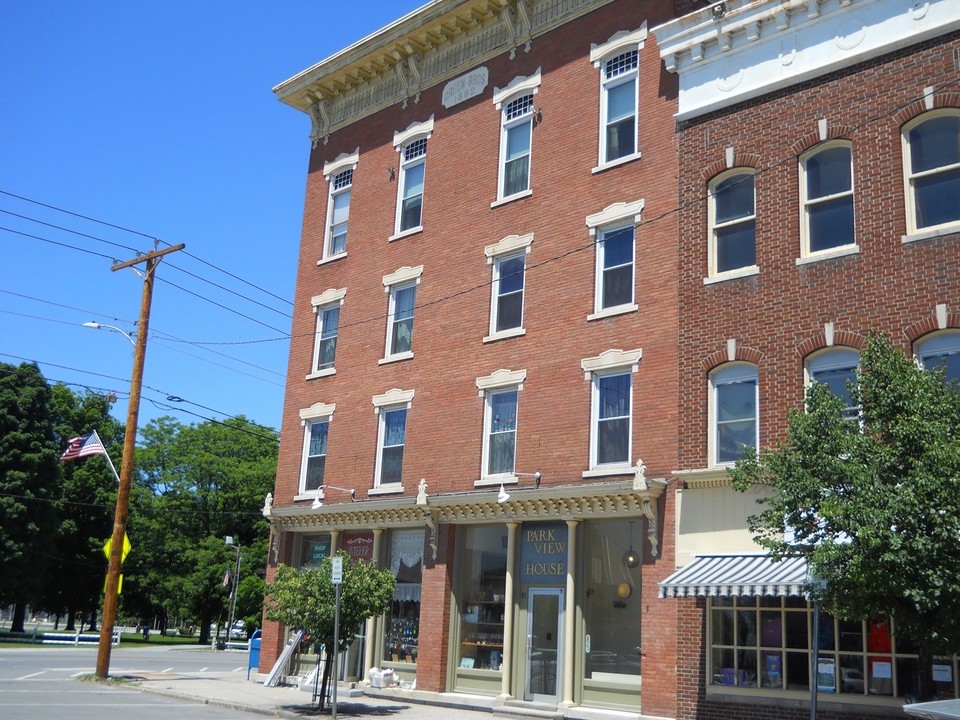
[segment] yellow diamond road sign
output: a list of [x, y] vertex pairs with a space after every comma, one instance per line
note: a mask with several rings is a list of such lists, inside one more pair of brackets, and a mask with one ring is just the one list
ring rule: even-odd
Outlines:
[[[132, 547], [130, 542], [125, 532], [123, 542], [123, 546], [121, 556], [121, 563], [126, 559]], [[103, 547], [103, 551], [107, 559], [109, 560], [112, 548], [112, 538], [109, 538]]]

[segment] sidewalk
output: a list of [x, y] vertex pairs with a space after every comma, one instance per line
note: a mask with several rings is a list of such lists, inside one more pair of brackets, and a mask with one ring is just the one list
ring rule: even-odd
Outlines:
[[[246, 679], [242, 673], [201, 673], [182, 675], [156, 673], [128, 676], [124, 678], [146, 692], [259, 713], [267, 716], [299, 719], [330, 715], [329, 702], [322, 715], [312, 700], [312, 693], [301, 691], [295, 686], [265, 687], [262, 683]], [[492, 698], [463, 696], [449, 697], [441, 694], [395, 689], [369, 691], [370, 695], [364, 694], [362, 689], [338, 688], [338, 716], [353, 718], [388, 717], [406, 720], [491, 720]]]

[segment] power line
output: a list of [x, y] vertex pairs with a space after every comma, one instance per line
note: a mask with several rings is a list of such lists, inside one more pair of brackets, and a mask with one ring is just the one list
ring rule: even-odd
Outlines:
[[0, 231], [5, 231], [10, 233], [37, 240], [54, 245], [78, 251], [106, 259], [112, 263], [115, 258], [80, 247], [23, 232], [2, 226], [0, 226]]
[[16, 213], [6, 210], [0, 209], [0, 213], [9, 215], [54, 229], [90, 239], [135, 253], [139, 252], [138, 249], [127, 246], [92, 235], [50, 223], [34, 218]]

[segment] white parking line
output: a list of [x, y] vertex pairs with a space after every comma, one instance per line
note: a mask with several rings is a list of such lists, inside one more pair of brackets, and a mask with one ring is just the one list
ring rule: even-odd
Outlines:
[[25, 680], [31, 678], [36, 677], [45, 673], [47, 671], [40, 671], [38, 672], [26, 675], [16, 678], [15, 679], [19, 681], [21, 680]]
[[173, 666], [166, 668], [161, 671], [163, 673], [169, 673], [173, 668]]

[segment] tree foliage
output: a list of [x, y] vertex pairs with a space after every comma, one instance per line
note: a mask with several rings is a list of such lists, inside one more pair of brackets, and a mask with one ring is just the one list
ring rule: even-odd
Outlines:
[[[286, 565], [279, 565], [274, 581], [266, 585], [266, 614], [268, 619], [279, 622], [290, 628], [303, 629], [315, 640], [325, 645], [328, 650], [334, 646], [335, 588], [332, 582], [332, 560], [328, 557], [323, 560], [319, 569], [300, 570]], [[337, 555], [343, 559], [343, 570], [340, 594], [340, 629], [354, 629], [370, 617], [384, 613], [389, 607], [394, 592], [396, 579], [389, 570], [376, 568], [373, 564], [351, 558], [341, 550]], [[354, 639], [353, 632], [340, 632], [340, 651], [347, 650]]]
[[59, 478], [58, 459], [60, 454], [54, 431], [54, 421], [50, 407], [50, 389], [36, 365], [24, 363], [19, 366], [0, 364], [0, 578], [0, 604], [19, 604], [18, 620], [21, 631], [25, 603], [37, 603], [43, 596], [44, 586], [49, 578], [47, 573], [54, 550], [56, 515], [52, 502], [55, 496]]
[[857, 382], [850, 387], [852, 402], [861, 408], [860, 423], [841, 419], [842, 402], [824, 385], [814, 384], [808, 390], [805, 410], [790, 412], [787, 437], [781, 445], [738, 462], [731, 475], [738, 491], [765, 485], [770, 492], [758, 501], [764, 508], [749, 521], [756, 540], [776, 558], [805, 554], [814, 575], [826, 583], [816, 594], [827, 609], [841, 618], [864, 619], [893, 615], [898, 630], [920, 643], [926, 652], [952, 652], [960, 647], [960, 394], [955, 385], [946, 384], [941, 371], [925, 372], [881, 335], [871, 334], [861, 358]]

